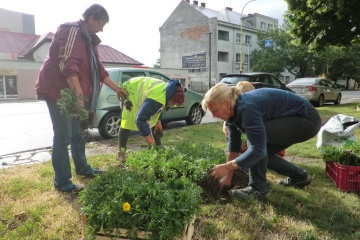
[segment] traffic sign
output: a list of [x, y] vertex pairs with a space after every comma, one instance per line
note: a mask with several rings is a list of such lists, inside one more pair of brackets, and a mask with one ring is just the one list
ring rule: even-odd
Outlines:
[[272, 47], [272, 40], [271, 39], [267, 39], [266, 41], [265, 39], [265, 48], [268, 48]]

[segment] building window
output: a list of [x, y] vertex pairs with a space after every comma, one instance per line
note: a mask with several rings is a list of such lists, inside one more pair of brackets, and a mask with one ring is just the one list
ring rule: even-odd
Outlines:
[[229, 41], [229, 32], [220, 30], [218, 32], [218, 39], [220, 40]]
[[251, 36], [247, 35], [245, 37], [245, 44], [250, 44], [251, 42]]
[[248, 62], [249, 58], [249, 56], [250, 55], [246, 54], [244, 56], [244, 63], [247, 64], [248, 64], [249, 60]]
[[16, 98], [18, 97], [17, 86], [17, 81], [16, 76], [0, 76], [0, 98]]
[[261, 24], [260, 28], [262, 29], [266, 29], [266, 23], [265, 22], [261, 22]]
[[241, 42], [240, 37], [240, 33], [236, 33], [236, 43], [239, 44], [240, 44], [240, 40]]
[[236, 53], [236, 57], [235, 62], [238, 63], [240, 62], [240, 54], [238, 53]]
[[290, 81], [290, 76], [285, 76], [285, 83], [289, 83]]
[[268, 24], [268, 28], [269, 30], [273, 29], [273, 24]]
[[228, 62], [229, 60], [229, 53], [227, 52], [220, 52], [219, 50], [218, 55], [218, 61], [221, 62]]

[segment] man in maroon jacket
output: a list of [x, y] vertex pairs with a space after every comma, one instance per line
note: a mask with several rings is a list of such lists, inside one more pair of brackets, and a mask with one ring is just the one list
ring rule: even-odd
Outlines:
[[76, 174], [88, 177], [93, 177], [102, 171], [92, 168], [88, 165], [85, 153], [85, 144], [84, 137], [79, 128], [79, 121], [74, 119], [68, 120], [65, 115], [60, 114], [56, 101], [60, 98], [60, 93], [62, 89], [73, 88], [77, 96], [82, 96], [81, 104], [90, 112], [95, 112], [96, 107], [101, 85], [105, 84], [117, 93], [119, 98], [127, 98], [126, 92], [115, 84], [109, 77], [109, 75], [100, 61], [97, 48], [101, 41], [96, 33], [103, 30], [104, 26], [109, 22], [109, 16], [105, 8], [98, 4], [92, 4], [83, 14], [83, 19], [76, 22], [67, 23], [60, 25], [55, 34], [50, 47], [48, 55], [40, 70], [35, 86], [38, 97], [46, 101], [52, 121], [54, 134], [53, 141], [52, 158], [52, 162], [55, 174], [54, 183], [55, 189], [64, 192], [69, 192], [74, 193], [83, 190], [83, 187], [73, 184], [70, 180], [72, 176], [68, 151], [67, 147], [71, 144], [71, 154], [74, 162]]

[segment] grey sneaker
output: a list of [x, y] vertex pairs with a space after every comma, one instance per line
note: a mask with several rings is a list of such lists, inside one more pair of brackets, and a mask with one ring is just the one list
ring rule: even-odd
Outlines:
[[267, 191], [262, 193], [255, 190], [254, 190], [252, 186], [248, 186], [248, 187], [240, 189], [234, 189], [230, 190], [230, 196], [234, 197], [238, 199], [243, 200], [257, 199], [263, 201], [267, 199]]
[[306, 175], [300, 177], [294, 178], [290, 178], [282, 179], [278, 181], [278, 184], [282, 185], [286, 187], [292, 187], [300, 189], [302, 189], [306, 186], [312, 183], [312, 177], [308, 174], [306, 172]]

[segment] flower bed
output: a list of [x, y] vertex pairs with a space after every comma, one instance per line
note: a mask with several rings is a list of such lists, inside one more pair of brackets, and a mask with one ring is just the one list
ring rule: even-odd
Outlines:
[[86, 216], [86, 233], [96, 237], [100, 232], [106, 237], [122, 237], [120, 229], [125, 229], [125, 237], [129, 239], [137, 239], [139, 231], [152, 234], [145, 235], [149, 239], [175, 239], [184, 237], [183, 229], [187, 229], [194, 217], [198, 212], [202, 203], [201, 195], [202, 190], [198, 183], [207, 178], [209, 170], [225, 158], [225, 152], [215, 149], [208, 145], [198, 146], [189, 144], [167, 149], [151, 149], [128, 154], [126, 164], [122, 170], [113, 168], [90, 181], [85, 190], [80, 193], [80, 199], [83, 204], [83, 211]]

